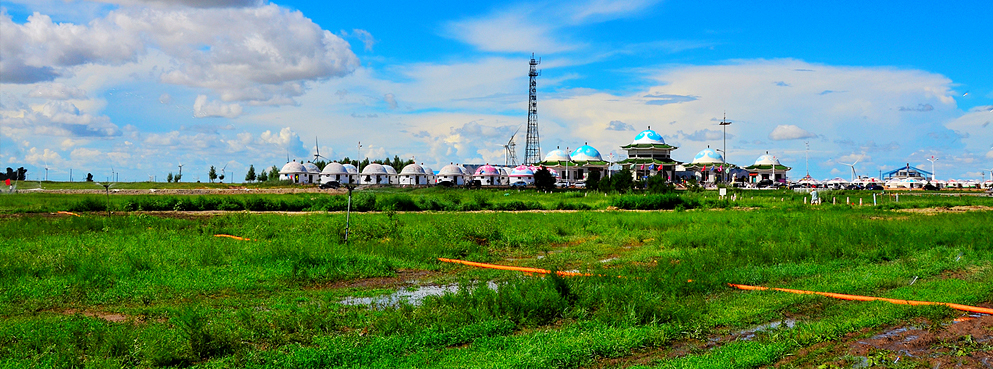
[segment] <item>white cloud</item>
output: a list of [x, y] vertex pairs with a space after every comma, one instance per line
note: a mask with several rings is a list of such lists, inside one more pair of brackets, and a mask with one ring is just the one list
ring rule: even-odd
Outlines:
[[351, 35], [357, 38], [362, 42], [364, 46], [364, 50], [371, 52], [373, 51], [373, 47], [376, 42], [375, 38], [368, 31], [360, 29], [353, 29]]
[[86, 92], [79, 88], [70, 86], [60, 83], [47, 83], [38, 85], [33, 89], [27, 93], [25, 97], [50, 99], [57, 100], [80, 99], [86, 97]]
[[783, 140], [792, 140], [816, 137], [818, 136], [795, 125], [777, 125], [769, 134], [769, 139], [778, 141]]
[[208, 97], [205, 95], [198, 95], [193, 106], [194, 113], [193, 115], [198, 118], [211, 117], [216, 117], [235, 118], [242, 114], [242, 107], [238, 104], [226, 104], [216, 101], [208, 101]]
[[102, 137], [119, 136], [121, 133], [117, 126], [111, 123], [109, 118], [105, 116], [95, 116], [81, 111], [74, 104], [67, 101], [51, 100], [41, 105], [26, 105], [6, 94], [7, 99], [0, 109], [0, 124], [4, 129], [4, 134], [12, 136], [16, 134], [30, 134], [48, 136], [93, 137]]
[[[171, 68], [160, 72], [162, 82], [214, 90], [226, 101], [251, 101], [266, 104], [287, 104], [305, 91], [304, 82], [343, 76], [352, 72], [360, 64], [347, 42], [320, 27], [301, 13], [272, 5], [256, 7], [215, 7], [204, 9], [181, 7], [152, 8], [146, 7], [122, 7], [84, 25], [65, 23], [55, 24], [50, 17], [40, 14], [31, 15], [25, 24], [16, 24], [5, 11], [0, 16], [0, 30], [4, 36], [0, 48], [4, 56], [0, 63], [0, 73], [5, 83], [29, 83], [51, 80], [74, 72], [73, 67], [91, 64], [118, 65], [136, 60], [154, 48], [171, 57]], [[216, 1], [210, 4], [224, 4], [228, 2]]]
[[39, 149], [35, 147], [31, 147], [28, 151], [24, 159], [24, 161], [33, 165], [49, 165], [49, 166], [61, 164], [62, 160], [61, 156], [57, 152], [47, 149]]
[[94, 0], [96, 1], [115, 4], [132, 6], [137, 5], [160, 6], [183, 6], [199, 8], [212, 8], [235, 7], [249, 7], [262, 5], [268, 2], [265, 0]]
[[398, 108], [398, 104], [396, 100], [395, 95], [391, 93], [388, 93], [384, 95], [384, 102], [386, 102], [390, 110], [395, 110]]
[[158, 101], [163, 104], [170, 104], [172, 101], [172, 97], [170, 94], [166, 93], [162, 93], [159, 98]]
[[67, 138], [61, 142], [60, 147], [64, 151], [76, 146], [84, 145], [90, 142], [89, 140], [83, 140]]

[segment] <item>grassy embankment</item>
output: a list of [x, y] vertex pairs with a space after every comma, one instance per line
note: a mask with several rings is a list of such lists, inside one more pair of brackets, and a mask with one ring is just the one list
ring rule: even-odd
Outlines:
[[[762, 192], [741, 200], [751, 211], [520, 213], [379, 213], [354, 215], [350, 245], [343, 242], [343, 214], [296, 216], [237, 214], [197, 219], [172, 219], [139, 214], [67, 216], [13, 215], [0, 221], [0, 367], [129, 367], [194, 366], [215, 367], [465, 367], [576, 367], [645, 352], [653, 353], [641, 364], [660, 367], [757, 367], [770, 364], [805, 347], [839, 341], [843, 336], [921, 317], [940, 322], [962, 314], [946, 309], [835, 301], [821, 297], [731, 290], [724, 283], [740, 283], [969, 304], [993, 302], [993, 247], [988, 236], [993, 212], [917, 215], [838, 205], [809, 209], [797, 195]], [[343, 297], [388, 295], [396, 285], [371, 283], [369, 278], [405, 275], [417, 269], [423, 283], [462, 283], [457, 293], [427, 298], [419, 305], [365, 307], [341, 304]], [[545, 278], [441, 264], [437, 256], [625, 277]], [[784, 318], [797, 319], [796, 327], [762, 331], [753, 340], [724, 342], [709, 350], [694, 348], [679, 356], [666, 349]], [[986, 198], [943, 199], [938, 205], [990, 205]], [[722, 203], [704, 194], [687, 194], [682, 201], [716, 207]], [[554, 203], [572, 194], [537, 195], [537, 202]], [[631, 195], [595, 201], [647, 201], [648, 196]], [[212, 236], [221, 232], [257, 240], [239, 241]], [[478, 281], [496, 281], [495, 292]], [[491, 193], [494, 203], [504, 193]], [[402, 194], [377, 193], [378, 198]]]

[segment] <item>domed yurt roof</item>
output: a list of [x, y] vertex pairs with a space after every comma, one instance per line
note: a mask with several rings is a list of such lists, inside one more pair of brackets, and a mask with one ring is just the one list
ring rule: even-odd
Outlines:
[[367, 166], [362, 170], [362, 174], [389, 174], [386, 170], [383, 165], [374, 163]]
[[479, 176], [499, 176], [500, 174], [498, 169], [488, 164], [477, 168], [474, 175]]
[[279, 172], [281, 174], [303, 173], [307, 173], [306, 168], [300, 163], [294, 160], [285, 164]]
[[757, 165], [781, 165], [778, 159], [769, 154], [765, 154], [758, 157], [753, 165], [759, 166]]
[[691, 163], [694, 164], [720, 164], [724, 162], [723, 157], [718, 153], [714, 150], [709, 147], [705, 149], [700, 151], [694, 158]]
[[632, 144], [665, 144], [662, 136], [656, 132], [650, 129], [650, 128], [639, 133], [635, 138]]
[[321, 171], [315, 164], [308, 161], [308, 162], [304, 163], [303, 166], [306, 170], [308, 173], [317, 174], [321, 172]]
[[395, 175], [397, 174], [397, 172], [392, 166], [388, 165], [382, 165], [384, 169], [388, 174]]
[[574, 150], [571, 154], [572, 160], [579, 162], [602, 161], [601, 155], [599, 151], [588, 144], [584, 144], [584, 145]]
[[422, 166], [415, 163], [406, 165], [401, 171], [400, 174], [403, 175], [414, 175], [425, 174], [424, 168]]
[[445, 166], [439, 171], [438, 175], [443, 176], [455, 176], [462, 175], [463, 173], [459, 166], [454, 164], [450, 164]]
[[563, 151], [558, 148], [549, 152], [548, 152], [544, 159], [544, 162], [570, 161], [570, 155]]
[[342, 165], [349, 174], [358, 174], [359, 172], [357, 168], [352, 164], [342, 164]]
[[512, 170], [510, 174], [511, 177], [534, 177], [534, 172], [529, 166], [521, 165]]
[[321, 174], [326, 175], [345, 175], [349, 174], [345, 167], [341, 164], [336, 162], [332, 162], [327, 164], [321, 172]]

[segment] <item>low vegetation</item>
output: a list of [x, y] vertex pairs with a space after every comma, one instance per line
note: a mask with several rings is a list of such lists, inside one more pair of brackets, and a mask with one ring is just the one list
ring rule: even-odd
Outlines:
[[[967, 304], [989, 304], [993, 299], [993, 247], [986, 224], [993, 224], [991, 211], [915, 213], [890, 211], [901, 207], [991, 206], [990, 199], [974, 197], [878, 196], [879, 206], [830, 205], [831, 197], [865, 197], [865, 193], [821, 194], [827, 203], [816, 208], [804, 203], [802, 194], [780, 191], [732, 192], [735, 202], [710, 192], [613, 194], [574, 192], [458, 191], [433, 189], [412, 191], [385, 190], [356, 193], [352, 207], [369, 213], [352, 214], [346, 242], [344, 213], [334, 212], [343, 197], [323, 194], [164, 196], [111, 195], [112, 215], [106, 216], [107, 196], [30, 194], [0, 197], [0, 349], [0, 366], [7, 367], [557, 367], [621, 366], [747, 368], [769, 366], [807, 349], [912, 321], [946, 322], [963, 314], [946, 308], [838, 301], [816, 296], [734, 290], [727, 282]], [[539, 268], [591, 272], [595, 277], [536, 276], [440, 263], [439, 257]], [[348, 298], [383, 298], [419, 285], [459, 286], [448, 293], [399, 303], [350, 304]], [[305, 215], [234, 212], [206, 216], [181, 212], [147, 214], [143, 210], [245, 210], [315, 211]], [[788, 318], [796, 325], [758, 330], [749, 339], [724, 339], [729, 335]], [[467, 212], [463, 210], [524, 210], [591, 209], [600, 211]], [[616, 209], [675, 209], [680, 211], [612, 211]], [[219, 237], [215, 234], [237, 235], [249, 241]], [[77, 210], [81, 216], [50, 213]], [[975, 344], [970, 353], [989, 349]]]

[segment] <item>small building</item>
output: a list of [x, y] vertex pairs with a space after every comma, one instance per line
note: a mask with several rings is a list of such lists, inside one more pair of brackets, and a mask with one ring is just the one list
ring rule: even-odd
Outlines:
[[435, 184], [436, 182], [436, 175], [432, 168], [426, 166], [422, 164], [421, 165], [425, 173], [427, 180], [428, 184]]
[[359, 183], [365, 185], [386, 185], [390, 184], [390, 175], [384, 167], [383, 165], [374, 163], [368, 165], [362, 170]]
[[501, 185], [507, 186], [510, 185], [510, 174], [512, 169], [507, 167], [500, 167], [499, 169], [498, 167], [500, 174], [500, 181]]
[[513, 186], [518, 185], [523, 185], [525, 186], [534, 184], [534, 171], [529, 166], [521, 165], [512, 170], [509, 175], [509, 184]]
[[500, 171], [496, 168], [488, 164], [477, 168], [473, 176], [473, 181], [479, 181], [481, 186], [496, 186], [501, 185], [501, 178]]
[[279, 179], [289, 181], [296, 184], [306, 184], [313, 183], [309, 181], [309, 173], [305, 167], [300, 163], [293, 160], [293, 161], [286, 163], [279, 172]]
[[392, 185], [394, 185], [399, 184], [397, 171], [392, 166], [383, 164], [383, 167], [387, 172], [389, 176], [389, 180], [388, 183]]
[[358, 169], [355, 165], [347, 163], [341, 164], [349, 174], [349, 183], [360, 183], [359, 179], [360, 173]]
[[663, 175], [671, 181], [675, 174], [675, 166], [681, 162], [671, 159], [671, 152], [678, 148], [665, 143], [661, 135], [649, 128], [639, 133], [632, 143], [620, 147], [627, 152], [628, 158], [619, 162], [622, 167], [631, 171], [635, 179], [656, 175]]
[[892, 182], [896, 180], [909, 179], [914, 179], [923, 182], [925, 182], [933, 180], [933, 173], [911, 166], [907, 163], [905, 167], [898, 168], [891, 171], [882, 173], [882, 180], [886, 182]]
[[302, 164], [307, 171], [307, 183], [318, 183], [320, 179], [321, 169], [317, 167], [314, 163], [308, 161]]
[[782, 165], [776, 157], [767, 153], [758, 157], [753, 165], [743, 168], [749, 172], [750, 183], [758, 183], [764, 180], [770, 180], [777, 183], [785, 183], [787, 179], [786, 173], [793, 168]]
[[572, 161], [575, 165], [575, 171], [571, 167], [566, 169], [572, 173], [568, 173], [570, 180], [575, 179], [581, 181], [586, 181], [591, 172], [599, 172], [602, 179], [604, 173], [609, 165], [609, 163], [603, 160], [599, 151], [585, 142], [584, 145], [574, 150], [570, 155]]
[[726, 163], [722, 155], [708, 146], [699, 152], [690, 163], [683, 166], [686, 171], [691, 171], [699, 183], [704, 184], [714, 184], [718, 182], [725, 182], [729, 172], [733, 168]]
[[459, 165], [450, 164], [443, 167], [436, 176], [436, 184], [447, 184], [459, 186], [465, 185], [465, 178], [462, 170]]
[[400, 185], [429, 185], [428, 178], [429, 178], [421, 164], [409, 164], [402, 169], [398, 176], [398, 181]]
[[347, 170], [344, 165], [336, 162], [332, 162], [327, 164], [321, 172], [320, 178], [322, 184], [335, 182], [339, 184], [348, 184], [353, 182], [350, 174]]

